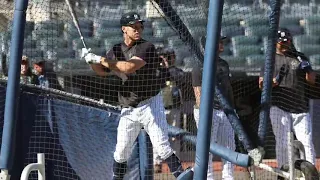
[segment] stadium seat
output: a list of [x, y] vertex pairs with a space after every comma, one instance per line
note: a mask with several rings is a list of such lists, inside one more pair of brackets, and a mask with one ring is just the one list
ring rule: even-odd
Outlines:
[[205, 15], [200, 14], [202, 15], [198, 15], [196, 16], [192, 15], [188, 16], [187, 14], [184, 18], [186, 20], [184, 21], [188, 27], [193, 26], [199, 26], [206, 27], [207, 23], [207, 18], [203, 17]]
[[30, 58], [43, 57], [43, 53], [41, 49], [33, 48], [24, 48], [23, 51], [23, 55], [25, 55], [29, 57]]
[[246, 65], [248, 66], [261, 67], [263, 64], [265, 60], [265, 55], [257, 54], [259, 55], [251, 55], [246, 57]]
[[152, 36], [153, 34], [153, 29], [149, 27], [150, 28], [144, 28], [143, 33], [144, 36]]
[[31, 34], [34, 29], [35, 23], [31, 21], [26, 21], [25, 28], [25, 36], [31, 35]]
[[51, 61], [63, 58], [75, 58], [75, 51], [71, 50], [73, 49], [65, 48], [54, 48], [56, 49], [46, 51], [44, 54], [44, 59]]
[[[79, 23], [79, 27], [80, 25], [81, 29], [93, 29], [93, 21], [89, 19], [81, 18], [80, 17], [78, 21]], [[76, 29], [76, 28], [73, 22], [71, 21], [67, 21], [69, 22], [66, 22], [64, 26], [65, 30], [69, 31], [70, 30]]]
[[223, 26], [238, 25], [238, 26], [240, 25], [240, 21], [243, 19], [237, 15], [231, 14], [225, 14], [227, 15], [223, 15], [221, 25]]
[[[72, 58], [62, 58], [64, 59], [60, 59], [56, 61], [55, 60], [54, 67], [55, 72], [64, 71], [69, 70], [67, 71], [74, 70], [79, 70], [79, 69], [83, 70], [90, 69], [90, 67], [85, 61]], [[72, 73], [71, 71], [70, 73]]]
[[241, 57], [229, 56], [221, 56], [221, 58], [228, 62], [230, 68], [232, 69], [232, 67], [244, 67], [245, 65], [245, 57]]
[[225, 3], [229, 5], [238, 4], [240, 6], [252, 6], [254, 1], [255, 0], [226, 0]]
[[241, 26], [242, 25], [245, 27], [260, 26], [265, 26], [269, 24], [269, 20], [268, 17], [260, 15], [255, 15], [257, 16], [249, 16], [242, 21], [244, 22], [241, 22]]
[[315, 15], [313, 16], [309, 16], [304, 19], [305, 20], [305, 24], [307, 25], [320, 24], [320, 16]]
[[302, 18], [294, 16], [281, 16], [280, 19], [279, 25], [280, 27], [288, 25], [300, 25], [300, 21]]
[[301, 46], [305, 44], [320, 44], [320, 36], [314, 36], [304, 35], [300, 35], [298, 36], [294, 36], [293, 38], [293, 42], [295, 45], [300, 47]]
[[34, 30], [38, 31], [41, 30], [57, 30], [58, 32], [62, 32], [63, 28], [63, 23], [64, 22], [55, 20], [52, 20], [48, 21], [43, 21], [35, 23], [34, 28]]
[[265, 53], [267, 48], [268, 42], [268, 38], [269, 37], [266, 36], [262, 37], [262, 47], [263, 45], [262, 49], [263, 47], [263, 52]]
[[[95, 38], [86, 38], [85, 40], [84, 38], [87, 47], [89, 47], [93, 49], [93, 48], [100, 47], [100, 43], [101, 44], [99, 39]], [[82, 39], [77, 38], [79, 39], [75, 39], [71, 42], [73, 43], [72, 49], [75, 50], [82, 49], [84, 46], [81, 40]]]
[[94, 25], [95, 29], [104, 28], [102, 29], [111, 28], [116, 28], [120, 29], [121, 28], [120, 23], [118, 19], [96, 19], [96, 21], [94, 21]]
[[103, 44], [106, 50], [108, 50], [112, 48], [114, 44], [122, 42], [122, 39], [116, 38], [115, 39], [111, 38], [108, 38], [104, 40]]
[[35, 30], [32, 32], [32, 36], [36, 38], [34, 39], [50, 38], [59, 37], [60, 35], [59, 31], [57, 30], [48, 30], [45, 29], [41, 30]]
[[[144, 39], [150, 42], [155, 43], [165, 43], [165, 38], [159, 38], [152, 36], [148, 35], [150, 36], [147, 35], [142, 37], [144, 38], [142, 39]], [[122, 37], [119, 39], [122, 40]]]
[[94, 33], [94, 37], [103, 39], [104, 38], [112, 37], [117, 36], [122, 37], [122, 32], [120, 28], [109, 28], [103, 29], [105, 28], [101, 28], [97, 29]]
[[200, 36], [206, 35], [207, 31], [206, 26], [191, 26], [193, 27], [189, 27], [189, 31], [192, 36], [196, 39]]
[[301, 5], [304, 6], [309, 6], [310, 2], [312, 1], [310, 0], [302, 0], [304, 1], [298, 0], [288, 0], [288, 4], [293, 5], [293, 4], [297, 4], [301, 6]]
[[257, 26], [250, 26], [245, 28], [245, 35], [248, 36], [264, 36], [268, 34], [269, 26], [265, 25], [259, 25]]
[[36, 41], [30, 38], [26, 38], [25, 40], [24, 38], [24, 48], [36, 48], [37, 46], [36, 45]]
[[168, 22], [164, 19], [160, 18], [162, 19], [159, 18], [157, 19], [156, 19], [150, 24], [152, 24], [152, 28], [155, 29], [169, 26]]
[[227, 26], [221, 27], [221, 35], [224, 36], [230, 37], [240, 35], [244, 35], [244, 29], [242, 27], [234, 25], [230, 25], [232, 26]]
[[305, 33], [308, 35], [315, 36], [319, 36], [320, 34], [320, 26], [319, 24], [309, 25], [309, 24], [305, 26]]
[[231, 38], [231, 40], [232, 46], [251, 45], [258, 44], [260, 40], [260, 37], [256, 36], [245, 36], [241, 35], [239, 36], [235, 36]]
[[316, 55], [311, 55], [309, 58], [311, 65], [314, 65], [319, 66], [320, 64], [320, 54], [314, 54]]
[[[65, 31], [63, 32], [63, 36], [65, 40], [69, 41], [76, 38], [80, 38], [77, 30], [72, 30], [74, 31]], [[87, 38], [88, 37], [92, 37], [93, 35], [93, 31], [91, 30], [85, 29], [83, 29], [81, 30], [83, 37]]]
[[[190, 3], [184, 2], [184, 4], [178, 8], [177, 9], [177, 13], [182, 15], [193, 14], [198, 14], [199, 11], [203, 11], [202, 10], [200, 7], [194, 6], [194, 3]], [[187, 5], [192, 5], [191, 7]]]
[[172, 37], [168, 37], [167, 40], [168, 43], [167, 43], [169, 47], [174, 47], [179, 46], [184, 44], [185, 43], [181, 40], [180, 36], [170, 36]]
[[308, 56], [315, 55], [315, 54], [319, 54], [320, 49], [320, 45], [319, 44], [315, 45], [311, 45], [307, 44], [308, 45], [304, 45], [298, 48], [297, 46], [297, 49]]
[[262, 54], [261, 47], [256, 45], [245, 45], [241, 46], [233, 47], [233, 52], [234, 56], [245, 57], [246, 57], [251, 55]]
[[67, 45], [67, 41], [64, 40], [64, 39], [57, 37], [51, 37], [53, 38], [47, 37], [49, 38], [44, 38], [37, 41], [37, 47], [43, 50], [50, 50], [56, 48], [65, 48], [69, 45]]
[[162, 38], [172, 36], [177, 35], [177, 31], [176, 33], [171, 27], [161, 27], [163, 28], [158, 27], [158, 28], [153, 29], [153, 36], [158, 38]]
[[152, 28], [152, 21], [147, 19], [144, 19], [145, 21], [143, 24], [145, 28]]

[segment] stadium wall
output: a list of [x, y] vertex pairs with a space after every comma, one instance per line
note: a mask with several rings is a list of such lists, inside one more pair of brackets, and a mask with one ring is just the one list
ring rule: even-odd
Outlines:
[[[30, 88], [21, 88], [18, 119], [17, 123], [14, 162], [13, 168], [10, 174], [12, 180], [18, 180], [24, 167], [29, 164], [36, 163], [37, 153], [44, 153], [46, 164], [46, 179], [104, 179], [112, 174], [113, 154], [116, 141], [116, 137], [118, 121], [118, 115], [110, 112], [61, 100], [55, 99], [46, 95], [40, 96], [37, 90]], [[128, 163], [128, 173], [125, 179], [139, 179], [140, 175], [146, 179], [152, 178], [152, 169], [148, 168], [149, 163], [142, 163], [148, 159], [142, 156], [153, 154], [148, 152], [142, 152], [140, 147], [139, 144], [149, 142], [143, 130], [134, 145], [133, 152]], [[0, 105], [0, 124], [3, 125], [4, 117], [4, 105]], [[6, 86], [0, 85], [0, 98], [5, 98]], [[28, 179], [37, 179], [37, 174], [32, 172]], [[145, 167], [141, 168], [143, 164]]]

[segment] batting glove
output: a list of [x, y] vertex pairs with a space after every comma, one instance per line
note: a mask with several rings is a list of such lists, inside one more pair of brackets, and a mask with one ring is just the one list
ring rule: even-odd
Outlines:
[[253, 165], [257, 166], [258, 165], [260, 164], [265, 154], [264, 148], [259, 146], [259, 147], [249, 151], [248, 154], [252, 159], [253, 161]]
[[101, 61], [101, 56], [96, 55], [90, 52], [91, 51], [90, 47], [89, 49], [83, 48], [82, 47], [81, 58], [84, 58], [87, 63], [90, 64], [99, 64]]
[[303, 70], [307, 73], [311, 72], [312, 70], [311, 63], [310, 65], [309, 61], [302, 59], [299, 55], [298, 58], [299, 62], [300, 60], [299, 68]]

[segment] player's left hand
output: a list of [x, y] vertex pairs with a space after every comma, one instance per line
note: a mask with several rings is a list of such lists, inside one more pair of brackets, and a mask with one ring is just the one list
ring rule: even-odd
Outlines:
[[96, 55], [90, 52], [92, 50], [90, 49], [82, 48], [81, 57], [82, 58], [84, 58], [87, 63], [90, 64], [97, 64], [101, 62], [101, 56]]
[[299, 55], [298, 60], [300, 61], [299, 68], [303, 70], [307, 73], [308, 73], [312, 71], [312, 67], [310, 63], [309, 62], [309, 61], [302, 59]]

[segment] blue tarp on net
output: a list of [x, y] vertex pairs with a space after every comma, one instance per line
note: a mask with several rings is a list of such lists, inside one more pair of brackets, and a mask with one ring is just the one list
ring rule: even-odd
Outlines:
[[[11, 179], [20, 179], [21, 171], [27, 164], [36, 162], [37, 153], [45, 153], [46, 161], [46, 173], [47, 179], [71, 179], [94, 180], [106, 180], [111, 179], [112, 175], [113, 153], [115, 146], [118, 121], [118, 114], [112, 113], [102, 109], [77, 104], [66, 101], [53, 98], [44, 94], [39, 96], [39, 92], [32, 92], [29, 88], [28, 91], [22, 91], [20, 95], [19, 106], [19, 113], [16, 131], [16, 150], [14, 160], [14, 165]], [[148, 172], [143, 171], [140, 167], [142, 160], [149, 160], [151, 158], [143, 159], [140, 154], [150, 154], [143, 151], [137, 139], [134, 145], [132, 156], [128, 162], [128, 168], [127, 179], [140, 179], [140, 174], [148, 175], [149, 178], [145, 177], [141, 179], [147, 179], [152, 178]], [[0, 110], [0, 125], [3, 125], [4, 113], [4, 101], [1, 101]], [[5, 86], [0, 86], [0, 97], [5, 98]], [[146, 136], [140, 136], [140, 143], [145, 143]], [[29, 179], [37, 179], [36, 173], [32, 173]]]

